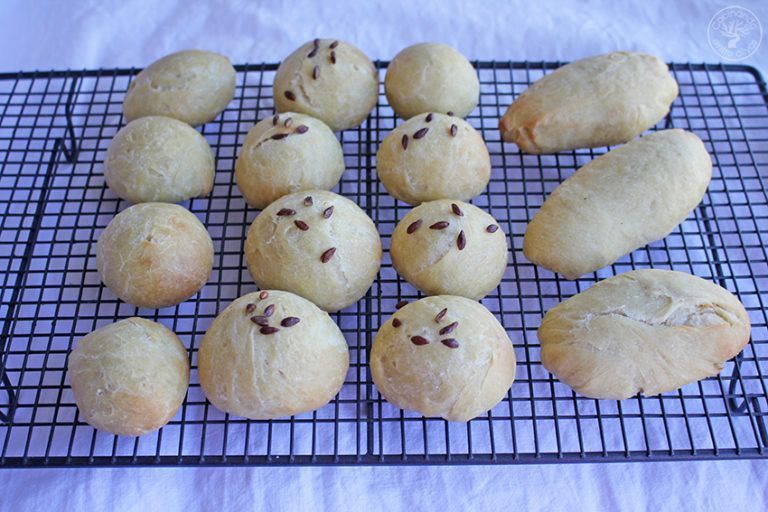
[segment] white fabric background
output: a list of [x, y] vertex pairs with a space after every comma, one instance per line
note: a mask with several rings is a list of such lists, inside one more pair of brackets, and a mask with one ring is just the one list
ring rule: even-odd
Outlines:
[[[0, 6], [0, 71], [143, 66], [165, 53], [197, 46], [226, 54], [236, 63], [278, 61], [302, 42], [315, 36], [338, 37], [355, 43], [373, 58], [389, 59], [403, 46], [428, 39], [453, 44], [472, 59], [523, 60], [568, 60], [615, 49], [644, 50], [674, 61], [719, 62], [706, 40], [706, 27], [712, 15], [731, 1], [557, 2], [468, 2], [459, 0], [379, 2], [289, 0], [284, 2], [99, 1], [65, 2], [26, 1], [5, 1]], [[293, 509], [452, 510], [521, 507], [525, 510], [577, 509], [768, 510], [768, 461], [695, 462], [478, 467], [212, 468], [7, 470], [0, 472], [0, 510], [128, 510]], [[768, 2], [739, 0], [739, 4], [752, 9], [768, 30]], [[768, 42], [763, 41], [761, 49], [746, 62], [765, 72], [768, 64]]]

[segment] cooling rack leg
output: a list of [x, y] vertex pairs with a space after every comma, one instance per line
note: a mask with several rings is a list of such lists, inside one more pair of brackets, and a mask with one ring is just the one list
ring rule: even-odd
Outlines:
[[[11, 336], [10, 327], [17, 315], [19, 300], [25, 281], [25, 276], [28, 270], [32, 254], [40, 228], [44, 209], [44, 205], [47, 200], [51, 180], [59, 161], [59, 155], [66, 153], [64, 139], [58, 137], [54, 142], [45, 177], [41, 190], [40, 198], [37, 202], [29, 237], [21, 262], [20, 267], [9, 303], [8, 311], [3, 323], [3, 331], [0, 335], [0, 391], [5, 391], [8, 397], [8, 409], [7, 413], [0, 412], [0, 422], [8, 423], [12, 420], [16, 405], [16, 395], [5, 366], [5, 352], [9, 345]], [[74, 157], [74, 151], [70, 154]]]
[[672, 108], [673, 110], [674, 106], [675, 105], [671, 106], [669, 111], [665, 118], [664, 123], [664, 129], [669, 129], [674, 128], [673, 121], [672, 112]]
[[751, 401], [753, 406], [753, 410], [758, 414], [757, 419], [757, 424], [760, 435], [762, 446], [768, 448], [768, 430], [765, 423], [765, 418], [759, 402], [759, 397], [755, 396], [751, 396]]
[[66, 133], [65, 137], [56, 138], [52, 149], [40, 198], [37, 204], [29, 240], [22, 258], [21, 266], [10, 302], [7, 315], [3, 324], [5, 329], [0, 337], [0, 393], [4, 392], [7, 396], [8, 401], [7, 406], [0, 405], [0, 423], [12, 423], [17, 401], [17, 396], [3, 363], [6, 344], [10, 337], [9, 327], [15, 313], [24, 278], [37, 237], [51, 178], [60, 159], [58, 155], [63, 155], [66, 163], [73, 163], [77, 160], [78, 150], [75, 135], [72, 113], [73, 102], [77, 89], [78, 79], [72, 77], [65, 105]]
[[[741, 381], [740, 369], [744, 353], [740, 353], [734, 360], [734, 367], [731, 374], [728, 392], [728, 407], [731, 412], [740, 416], [754, 414], [761, 443], [763, 447], [768, 447], [768, 429], [766, 428], [764, 416], [760, 414], [761, 410], [759, 403], [760, 395], [750, 395], [744, 390], [744, 398], [740, 403], [736, 395], [736, 384]], [[722, 262], [728, 257], [719, 253], [711, 224], [705, 207], [702, 203], [698, 208], [707, 233], [707, 238], [712, 251], [714, 266], [717, 271], [717, 283], [727, 289], [727, 285], [723, 277], [724, 273]], [[665, 123], [665, 128], [672, 128], [671, 109]], [[751, 403], [752, 411], [748, 410]]]
[[[744, 355], [740, 354], [734, 359], [734, 367], [731, 374], [728, 392], [729, 396], [728, 401], [728, 407], [734, 414], [743, 415], [754, 414], [762, 446], [768, 448], [768, 429], [765, 423], [765, 418], [762, 413], [762, 409], [760, 405], [760, 395], [750, 394], [745, 393], [745, 398], [739, 402], [736, 396], [736, 387], [738, 382], [740, 382], [740, 366]], [[748, 405], [751, 405], [752, 412], [749, 411]]]
[[78, 82], [78, 78], [74, 77], [71, 82], [65, 106], [66, 132], [66, 144], [64, 139], [61, 139], [61, 147], [67, 163], [74, 163], [78, 157], [79, 149], [75, 137], [74, 126], [72, 116], [72, 108], [74, 97], [76, 93]]
[[0, 388], [7, 396], [8, 403], [6, 412], [0, 411], [0, 423], [9, 423], [12, 421], [15, 408], [15, 393], [8, 377], [4, 372], [2, 376], [2, 381], [0, 381]]

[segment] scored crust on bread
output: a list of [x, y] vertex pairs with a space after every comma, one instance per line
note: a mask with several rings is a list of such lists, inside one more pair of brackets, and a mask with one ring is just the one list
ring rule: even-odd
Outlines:
[[647, 269], [629, 272], [604, 280], [547, 312], [538, 331], [543, 365], [559, 379], [580, 394], [591, 398], [624, 399], [640, 393], [649, 396], [677, 389], [687, 384], [720, 373], [725, 361], [737, 355], [750, 340], [750, 320], [744, 307], [734, 295], [713, 283], [689, 274], [673, 271]]

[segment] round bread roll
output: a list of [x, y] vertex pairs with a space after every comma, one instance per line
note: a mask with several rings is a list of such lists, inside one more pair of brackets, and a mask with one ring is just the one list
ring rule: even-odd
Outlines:
[[468, 200], [480, 194], [490, 181], [491, 166], [489, 153], [481, 136], [471, 125], [459, 118], [437, 113], [428, 113], [410, 119], [391, 132], [382, 142], [377, 153], [377, 173], [383, 185], [393, 197], [413, 205], [432, 200], [446, 198]]
[[464, 118], [475, 108], [479, 101], [480, 85], [476, 72], [471, 63], [460, 53], [448, 45], [432, 43], [421, 43], [405, 48], [396, 55], [387, 68], [385, 79], [385, 91], [389, 103], [397, 114], [405, 120], [425, 112], [451, 112], [455, 115]]
[[512, 345], [504, 328], [484, 306], [477, 302], [461, 297], [443, 295], [424, 298], [401, 308], [380, 328], [374, 340], [370, 361], [373, 380], [380, 393], [392, 404], [403, 409], [415, 410], [428, 417], [439, 416], [450, 421], [467, 421], [491, 409], [502, 400], [514, 381], [516, 359]]
[[119, 435], [136, 436], [146, 434], [162, 427], [175, 415], [184, 400], [189, 382], [189, 367], [186, 350], [176, 334], [161, 324], [133, 316], [96, 330], [81, 339], [69, 356], [67, 373], [78, 410], [87, 423], [99, 429]]
[[264, 290], [246, 295], [236, 300], [217, 316], [203, 338], [198, 355], [199, 379], [204, 392], [212, 404], [225, 412], [253, 419], [270, 419], [293, 415], [317, 409], [328, 403], [341, 390], [349, 365], [348, 347], [341, 331], [328, 315], [309, 301], [289, 292]]
[[373, 222], [354, 202], [332, 192], [315, 190], [294, 193], [277, 200], [260, 213], [249, 228], [245, 246], [245, 252], [248, 268], [258, 286], [263, 289], [282, 289], [298, 294], [327, 311], [334, 312], [353, 304], [362, 297], [371, 286], [380, 266], [382, 251], [380, 237]]
[[507, 266], [508, 252], [506, 236], [494, 218], [482, 210], [470, 204], [458, 201], [439, 200], [422, 204], [411, 211], [397, 224], [392, 236], [390, 252], [394, 268], [407, 281], [427, 295], [457, 295], [477, 300], [483, 297], [499, 285]]
[[96, 257], [98, 272], [103, 283], [123, 301], [140, 307], [157, 308], [179, 304], [199, 291], [210, 277], [213, 263], [213, 243], [206, 229], [196, 216], [181, 206], [164, 203], [142, 203], [128, 208], [113, 218], [102, 233], [97, 242]]
[[322, 120], [334, 131], [346, 130], [360, 125], [372, 110], [378, 99], [378, 72], [368, 57], [358, 49], [348, 43], [332, 39], [316, 39], [303, 45], [287, 57], [279, 66], [274, 81], [274, 101], [278, 112], [301, 112]]
[[129, 121], [139, 118], [152, 115], [171, 117], [195, 126], [211, 121], [223, 111], [234, 96], [236, 77], [235, 69], [226, 57], [212, 52], [197, 50], [187, 50], [168, 55], [154, 62], [139, 73], [130, 84], [123, 105], [125, 118]]
[[148, 116], [133, 121], [119, 130], [110, 144], [104, 164], [104, 172], [107, 185], [117, 196], [133, 203], [150, 202], [165, 202], [174, 203], [197, 197], [203, 197], [209, 194], [213, 186], [215, 166], [213, 152], [202, 135], [185, 123], [168, 117]]
[[249, 205], [262, 209], [283, 195], [302, 190], [331, 189], [338, 183], [345, 168], [343, 151], [339, 142], [333, 133], [322, 121], [306, 115], [289, 112], [261, 120], [249, 131], [236, 163], [235, 176], [239, 188]]

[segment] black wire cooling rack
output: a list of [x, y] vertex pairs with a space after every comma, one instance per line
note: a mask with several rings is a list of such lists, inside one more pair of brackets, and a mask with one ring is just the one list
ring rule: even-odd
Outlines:
[[[246, 231], [257, 212], [247, 207], [233, 183], [234, 160], [246, 133], [258, 119], [273, 114], [272, 85], [276, 65], [239, 65], [236, 96], [224, 114], [200, 129], [215, 151], [218, 169], [212, 196], [184, 203], [207, 225], [217, 251], [212, 279], [201, 293], [178, 307], [143, 311], [121, 302], [100, 284], [95, 266], [95, 242], [103, 227], [126, 205], [106, 189], [100, 166], [111, 138], [122, 124], [121, 102], [135, 69], [0, 74], [0, 266], [0, 452], [0, 466], [321, 464], [439, 464], [600, 461], [765, 457], [767, 453], [768, 269], [768, 109], [765, 82], [754, 68], [734, 65], [672, 64], [681, 94], [659, 128], [678, 127], [693, 130], [705, 141], [714, 161], [714, 178], [700, 207], [666, 239], [636, 251], [604, 270], [571, 282], [530, 264], [522, 254], [522, 237], [527, 223], [550, 192], [576, 169], [606, 149], [569, 152], [548, 156], [525, 155], [499, 139], [498, 119], [515, 96], [561, 63], [475, 62], [481, 82], [480, 104], [467, 120], [483, 133], [492, 157], [493, 171], [489, 188], [472, 202], [492, 213], [510, 237], [510, 263], [501, 285], [482, 301], [507, 328], [518, 358], [517, 378], [505, 400], [487, 414], [464, 425], [399, 410], [386, 403], [373, 386], [366, 363], [373, 336], [401, 299], [415, 299], [420, 295], [396, 275], [386, 250], [382, 269], [371, 290], [357, 305], [334, 315], [350, 344], [351, 366], [342, 390], [334, 402], [315, 412], [272, 421], [253, 421], [224, 414], [206, 402], [197, 381], [196, 352], [203, 334], [217, 312], [238, 296], [256, 289], [244, 265], [242, 249]], [[656, 397], [601, 402], [576, 395], [542, 368], [536, 330], [545, 311], [603, 278], [632, 269], [649, 267], [683, 270], [710, 279], [738, 294], [753, 322], [751, 343], [720, 375]], [[139, 438], [120, 438], [96, 431], [79, 418], [65, 373], [67, 355], [78, 339], [100, 326], [137, 314], [166, 324], [185, 341], [192, 366], [191, 388], [180, 412], [162, 431]], [[410, 208], [388, 196], [375, 178], [376, 146], [398, 122], [382, 96], [377, 108], [361, 127], [341, 133], [348, 168], [336, 191], [356, 201], [377, 222], [386, 249], [395, 224]]]

